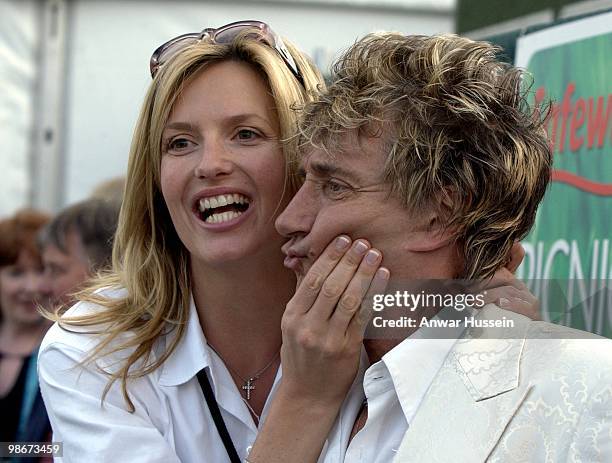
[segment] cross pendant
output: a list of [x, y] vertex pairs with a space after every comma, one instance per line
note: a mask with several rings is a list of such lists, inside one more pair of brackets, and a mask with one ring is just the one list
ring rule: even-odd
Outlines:
[[242, 387], [242, 389], [246, 391], [246, 399], [249, 400], [250, 400], [251, 396], [251, 391], [255, 389], [255, 387], [256, 386], [252, 385], [253, 381], [253, 378], [249, 378]]

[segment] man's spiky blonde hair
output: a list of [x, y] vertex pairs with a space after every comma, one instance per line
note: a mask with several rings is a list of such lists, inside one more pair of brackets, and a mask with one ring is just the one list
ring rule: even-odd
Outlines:
[[319, 99], [305, 108], [300, 133], [302, 147], [317, 146], [331, 153], [340, 147], [346, 134], [355, 130], [361, 137], [380, 136], [385, 141], [388, 152], [383, 179], [411, 212], [433, 207], [443, 212], [445, 226], [454, 232], [464, 260], [463, 278], [488, 278], [503, 265], [513, 242], [526, 236], [534, 221], [537, 207], [543, 196], [550, 176], [552, 156], [544, 130], [542, 113], [538, 108], [530, 109], [521, 87], [523, 72], [496, 59], [497, 49], [490, 44], [450, 35], [426, 36], [406, 36], [395, 33], [379, 33], [366, 36], [347, 50], [334, 66], [331, 85]]

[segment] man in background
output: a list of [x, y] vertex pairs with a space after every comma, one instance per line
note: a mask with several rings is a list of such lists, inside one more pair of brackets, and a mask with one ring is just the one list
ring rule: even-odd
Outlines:
[[113, 240], [117, 225], [120, 206], [119, 202], [93, 198], [75, 204], [62, 211], [45, 227], [40, 236], [39, 242], [42, 250], [42, 257], [54, 305], [64, 305], [69, 303], [74, 292], [78, 291], [85, 281], [98, 271], [110, 265], [111, 260]]

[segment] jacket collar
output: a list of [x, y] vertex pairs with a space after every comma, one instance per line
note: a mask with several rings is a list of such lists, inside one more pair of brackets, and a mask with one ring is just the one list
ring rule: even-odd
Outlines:
[[525, 317], [502, 310], [493, 305], [487, 305], [473, 317], [478, 320], [513, 320], [514, 328], [475, 328], [466, 330], [449, 355], [436, 377], [408, 428], [394, 461], [398, 463], [409, 461], [416, 463], [429, 463], [433, 461], [449, 461], [471, 463], [485, 461], [497, 444], [507, 425], [521, 405], [533, 386], [523, 379], [519, 384], [519, 367], [527, 330], [530, 320]]
[[516, 388], [519, 383], [519, 366], [526, 335], [530, 320], [522, 315], [503, 310], [490, 303], [473, 316], [474, 321], [492, 322], [497, 321], [504, 322], [506, 326], [498, 327], [469, 327], [464, 333], [462, 338], [456, 343], [452, 353], [454, 360], [458, 366], [457, 371], [474, 401], [480, 401], [498, 395]]

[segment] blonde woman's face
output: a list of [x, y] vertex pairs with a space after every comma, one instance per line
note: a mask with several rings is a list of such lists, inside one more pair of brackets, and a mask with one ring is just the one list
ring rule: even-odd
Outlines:
[[161, 180], [162, 193], [177, 233], [195, 263], [208, 267], [231, 264], [246, 258], [265, 256], [275, 252], [281, 258], [280, 250], [283, 240], [274, 228], [274, 220], [288, 202], [288, 195], [283, 194], [285, 178], [285, 161], [279, 140], [279, 122], [267, 83], [255, 70], [245, 63], [229, 61], [214, 64], [206, 68], [188, 84], [174, 106], [163, 132], [162, 145]]

